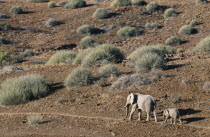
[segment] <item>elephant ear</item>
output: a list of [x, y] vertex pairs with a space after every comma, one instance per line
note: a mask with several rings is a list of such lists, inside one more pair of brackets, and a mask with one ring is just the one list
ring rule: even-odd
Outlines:
[[130, 102], [132, 105], [138, 102], [137, 101], [138, 96], [136, 94], [132, 93], [130, 95]]

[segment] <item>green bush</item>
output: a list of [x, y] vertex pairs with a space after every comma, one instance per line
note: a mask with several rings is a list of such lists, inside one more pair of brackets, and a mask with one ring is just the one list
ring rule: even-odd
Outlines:
[[158, 45], [154, 45], [150, 46], [144, 46], [139, 48], [134, 51], [127, 57], [130, 61], [130, 64], [127, 64], [131, 67], [134, 67], [136, 63], [136, 61], [140, 58], [142, 58], [142, 56], [149, 53], [156, 54], [162, 57], [163, 58], [165, 54], [170, 54], [174, 53], [173, 49], [172, 48], [168, 46]]
[[174, 8], [168, 8], [170, 9], [166, 9], [164, 13], [164, 17], [166, 18], [170, 17], [177, 16], [177, 14], [178, 14]]
[[131, 0], [132, 5], [136, 5], [141, 6], [148, 4], [143, 0]]
[[129, 0], [114, 0], [111, 2], [111, 6], [114, 7], [128, 6], [131, 5], [131, 1]]
[[11, 8], [9, 12], [9, 13], [14, 14], [22, 14], [23, 12], [23, 10], [19, 7], [15, 6]]
[[75, 69], [69, 74], [64, 83], [64, 85], [68, 88], [77, 87], [86, 86], [91, 84], [93, 79], [92, 74], [89, 70], [82, 68], [78, 68], [76, 69]]
[[81, 52], [81, 54], [79, 53], [77, 57], [74, 61], [75, 64], [82, 64], [82, 66], [89, 67], [94, 66], [98, 66], [104, 64], [106, 64], [110, 62], [116, 61], [120, 61], [124, 59], [124, 55], [123, 54], [119, 49], [112, 45], [108, 44], [101, 44], [103, 45], [98, 45], [98, 46], [94, 48], [90, 48]]
[[0, 44], [7, 44], [8, 42], [4, 37], [0, 36]]
[[180, 38], [173, 36], [169, 38], [165, 41], [166, 46], [167, 45], [169, 45], [173, 46], [182, 44], [182, 40]]
[[22, 54], [23, 57], [29, 57], [34, 55], [33, 51], [29, 49], [26, 49]]
[[82, 34], [86, 34], [90, 35], [95, 33], [96, 29], [89, 25], [83, 25], [77, 29], [77, 33]]
[[193, 27], [199, 24], [199, 22], [195, 19], [191, 20], [192, 21], [188, 24]]
[[156, 53], [149, 52], [151, 53], [147, 53], [141, 56], [142, 57], [138, 59], [135, 64], [136, 71], [141, 72], [147, 72], [153, 70], [162, 69], [164, 65], [165, 61], [162, 56], [161, 56]]
[[45, 23], [45, 26], [49, 27], [53, 27], [57, 25], [59, 25], [59, 23], [56, 19], [52, 18], [48, 19]]
[[74, 58], [75, 60], [76, 55], [77, 54], [71, 51], [60, 51], [58, 52], [57, 52], [53, 55], [51, 57], [48, 61], [47, 64], [59, 64], [69, 62], [73, 62]]
[[2, 22], [0, 22], [0, 30], [2, 30], [6, 31], [11, 29], [11, 28], [10, 24]]
[[210, 37], [205, 37], [207, 38], [202, 39], [196, 46], [193, 50], [193, 51], [198, 52], [210, 52]]
[[56, 3], [54, 1], [50, 1], [49, 3], [48, 1], [48, 6], [49, 8], [53, 8], [56, 7]]
[[49, 2], [49, 0], [27, 0], [27, 2], [32, 3], [42, 3]]
[[183, 26], [179, 29], [178, 33], [182, 35], [190, 35], [196, 33], [196, 29], [193, 28], [189, 25], [185, 25]]
[[159, 9], [159, 5], [155, 2], [149, 2], [151, 3], [147, 4], [146, 9], [148, 12], [154, 12], [158, 10]]
[[2, 66], [7, 63], [8, 55], [8, 53], [6, 52], [0, 51], [0, 66]]
[[137, 33], [136, 28], [132, 27], [125, 27], [121, 28], [121, 29], [117, 31], [117, 35], [121, 37], [132, 37], [137, 35]]
[[74, 9], [84, 7], [88, 6], [87, 5], [85, 0], [71, 0], [71, 1], [67, 3], [64, 7], [66, 8], [64, 9]]
[[145, 28], [150, 29], [159, 29], [161, 26], [157, 23], [146, 23], [145, 26]]
[[207, 0], [196, 0], [196, 3], [199, 4], [203, 4], [207, 3]]
[[96, 9], [97, 10], [93, 13], [93, 17], [99, 19], [104, 19], [109, 17], [109, 14], [106, 9], [102, 8], [100, 8]]
[[109, 77], [112, 75], [115, 76], [119, 76], [120, 74], [120, 70], [117, 66], [117, 65], [112, 64], [108, 64], [104, 66], [99, 69], [99, 75], [102, 77], [106, 77], [104, 78]]
[[48, 93], [49, 92], [48, 87], [43, 77], [39, 75], [35, 74], [28, 74], [23, 76], [12, 78], [8, 78], [2, 83], [0, 91], [0, 105], [16, 105], [28, 102], [29, 101], [40, 98], [41, 97], [46, 96]]
[[94, 47], [98, 45], [98, 42], [97, 44], [96, 40], [89, 36], [85, 36], [87, 37], [82, 38], [79, 45], [79, 48], [85, 49], [90, 47]]
[[179, 53], [181, 53], [185, 52], [185, 49], [182, 48], [178, 48], [176, 52]]
[[27, 118], [28, 124], [32, 126], [34, 126], [40, 124], [41, 124], [43, 117], [39, 114], [35, 114], [37, 115], [29, 115]]

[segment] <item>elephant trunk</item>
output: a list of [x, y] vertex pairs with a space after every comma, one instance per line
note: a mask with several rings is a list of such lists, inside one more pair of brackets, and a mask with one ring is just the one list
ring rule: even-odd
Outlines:
[[126, 104], [124, 107], [126, 108], [126, 119], [128, 116], [128, 112], [130, 104]]

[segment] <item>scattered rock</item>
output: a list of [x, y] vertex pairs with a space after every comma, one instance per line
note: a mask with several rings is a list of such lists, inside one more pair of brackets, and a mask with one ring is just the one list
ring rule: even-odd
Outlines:
[[15, 66], [5, 66], [4, 68], [0, 70], [0, 73], [13, 72], [26, 70], [28, 69], [24, 68], [23, 68]]
[[63, 99], [59, 99], [57, 102], [62, 104], [69, 101], [67, 100], [69, 99], [62, 98]]

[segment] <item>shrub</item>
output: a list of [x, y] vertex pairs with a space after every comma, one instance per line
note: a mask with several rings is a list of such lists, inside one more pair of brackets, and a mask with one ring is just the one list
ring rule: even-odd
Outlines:
[[117, 31], [117, 35], [121, 37], [132, 37], [137, 35], [137, 33], [136, 28], [132, 27], [125, 27], [121, 28], [121, 29]]
[[131, 1], [129, 0], [114, 0], [111, 2], [111, 6], [114, 7], [128, 6], [131, 5]]
[[87, 5], [85, 0], [72, 0], [66, 4], [65, 7], [67, 9], [74, 9], [84, 7], [88, 6]]
[[88, 34], [89, 35], [94, 34], [96, 29], [92, 27], [89, 25], [83, 25], [77, 29], [77, 33], [82, 34]]
[[185, 52], [185, 49], [182, 48], [178, 48], [176, 52], [179, 53], [181, 53]]
[[210, 82], [205, 82], [203, 86], [204, 91], [205, 90], [209, 90], [210, 88]]
[[170, 9], [166, 9], [164, 13], [164, 17], [166, 18], [170, 17], [177, 16], [177, 14], [178, 14], [174, 8], [168, 8]]
[[196, 33], [196, 30], [189, 25], [185, 25], [183, 26], [179, 29], [178, 33], [182, 35], [190, 35]]
[[145, 28], [150, 29], [159, 29], [161, 26], [157, 23], [146, 23], [145, 26]]
[[59, 24], [59, 23], [56, 19], [52, 18], [48, 19], [45, 23], [45, 26], [49, 27], [53, 27]]
[[89, 48], [84, 50], [83, 50], [79, 52], [75, 59], [74, 58], [73, 64], [81, 64], [83, 59], [88, 55], [86, 54], [88, 54], [94, 50], [94, 48]]
[[6, 31], [11, 29], [11, 28], [10, 24], [2, 22], [0, 22], [0, 30], [2, 30]]
[[0, 44], [7, 44], [8, 42], [4, 37], [0, 36]]
[[68, 61], [68, 62], [72, 62], [76, 56], [76, 53], [75, 53], [71, 51], [60, 51], [58, 52], [57, 52], [53, 55], [51, 57], [48, 61], [47, 64], [59, 64], [64, 63]]
[[7, 59], [9, 58], [8, 55], [8, 53], [1, 51], [0, 52], [0, 66], [2, 66], [7, 63]]
[[111, 91], [120, 90], [127, 89], [136, 88], [140, 86], [151, 84], [154, 81], [148, 77], [140, 75], [141, 74], [134, 74], [132, 75], [125, 75], [121, 77], [111, 85]]
[[75, 69], [69, 74], [64, 83], [64, 85], [68, 88], [77, 87], [84, 86], [88, 85], [92, 83], [92, 74], [89, 70], [82, 68], [78, 68], [76, 69]]
[[202, 39], [196, 46], [193, 50], [193, 51], [198, 52], [210, 52], [210, 37], [205, 37], [207, 38]]
[[43, 77], [39, 75], [35, 74], [28, 74], [23, 76], [12, 78], [8, 78], [2, 83], [0, 93], [0, 105], [16, 105], [28, 102], [28, 101], [42, 97], [48, 94], [49, 90], [48, 91], [48, 87]]
[[203, 4], [207, 3], [207, 0], [196, 0], [196, 3], [199, 4]]
[[112, 64], [108, 64], [104, 66], [99, 69], [99, 75], [102, 77], [110, 77], [111, 75], [116, 76], [118, 76], [120, 74], [120, 70], [116, 65]]
[[131, 0], [132, 5], [136, 5], [141, 6], [148, 4], [143, 0]]
[[31, 124], [29, 125], [34, 126], [40, 124], [42, 122], [42, 118], [43, 118], [41, 115], [37, 114], [35, 115], [29, 115], [27, 118], [28, 124]]
[[25, 57], [29, 57], [34, 55], [33, 51], [29, 49], [27, 49], [23, 52], [22, 56]]
[[143, 55], [142, 56], [142, 57], [137, 60], [135, 64], [136, 64], [135, 67], [138, 73], [139, 72], [147, 72], [153, 70], [162, 69], [164, 65], [165, 61], [163, 58], [164, 57], [162, 57], [156, 53], [153, 53], [149, 52], [151, 53], [147, 53]]
[[118, 20], [117, 22], [116, 20], [116, 25], [122, 27], [124, 27], [126, 24], [126, 22], [122, 20]]
[[93, 13], [93, 17], [99, 19], [103, 19], [108, 18], [109, 14], [106, 9], [102, 8], [100, 8], [96, 9], [97, 10]]
[[49, 2], [49, 0], [27, 0], [27, 2], [32, 3], [42, 3]]
[[79, 47], [83, 49], [91, 47], [94, 47], [99, 44], [96, 42], [96, 40], [89, 36], [85, 36], [87, 37], [82, 38], [80, 42]]
[[173, 46], [182, 44], [182, 40], [180, 38], [173, 36], [169, 38], [165, 41], [166, 46], [167, 45], [169, 45]]
[[149, 53], [156, 54], [162, 57], [163, 58], [165, 54], [172, 54], [173, 52], [172, 48], [168, 46], [158, 45], [154, 45], [150, 46], [144, 46], [139, 48], [134, 51], [127, 57], [130, 61], [130, 62], [129, 66], [131, 67], [135, 66], [136, 62], [139, 58], [142, 58], [142, 56]]
[[15, 6], [11, 8], [9, 12], [9, 13], [14, 14], [22, 14], [23, 12], [23, 10], [19, 7]]
[[194, 26], [198, 25], [200, 23], [195, 19], [191, 20], [192, 21], [188, 24], [193, 27]]
[[50, 1], [49, 3], [48, 1], [48, 6], [49, 8], [53, 8], [57, 6], [56, 5], [54, 1]]
[[159, 5], [155, 2], [149, 2], [151, 3], [147, 4], [146, 9], [148, 12], [154, 12], [158, 10], [159, 9]]

